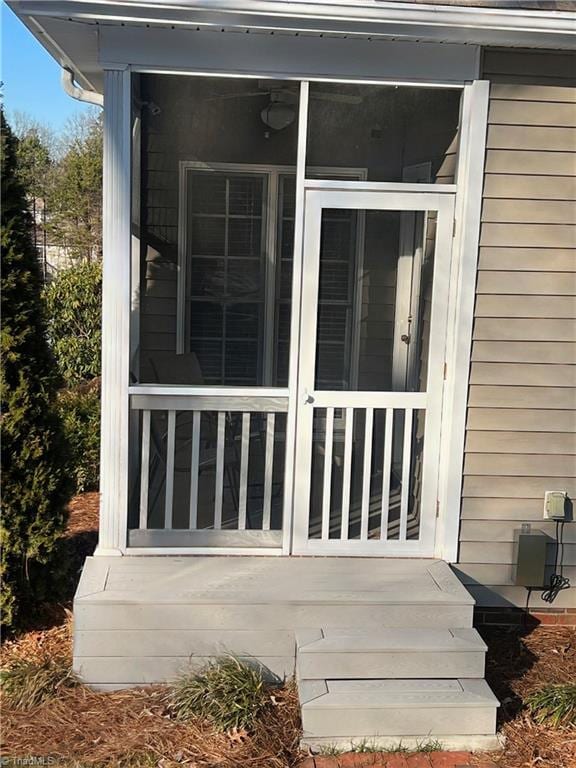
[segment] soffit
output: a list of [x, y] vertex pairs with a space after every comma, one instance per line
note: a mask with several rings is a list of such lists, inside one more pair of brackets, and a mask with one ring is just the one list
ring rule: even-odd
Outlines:
[[[97, 91], [102, 91], [102, 65], [101, 42], [102, 30], [117, 28], [137, 28], [170, 30], [195, 29], [203, 31], [233, 32], [286, 35], [435, 42], [440, 43], [496, 45], [519, 45], [531, 47], [572, 48], [576, 37], [576, 15], [563, 12], [574, 8], [576, 3], [566, 0], [554, 0], [554, 7], [561, 10], [544, 13], [538, 10], [544, 0], [523, 0], [521, 6], [530, 9], [523, 15], [514, 13], [521, 5], [513, 0], [438, 0], [433, 4], [417, 0], [386, 0], [368, 3], [364, 0], [314, 0], [253, 0], [247, 3], [236, 0], [156, 0], [152, 2], [93, 0], [8, 0], [9, 5], [56, 60], [74, 70], [81, 85]], [[499, 16], [476, 17], [491, 9]]]

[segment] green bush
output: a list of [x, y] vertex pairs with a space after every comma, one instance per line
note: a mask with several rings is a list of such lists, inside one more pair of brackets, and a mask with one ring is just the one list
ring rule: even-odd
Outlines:
[[87, 262], [77, 264], [59, 273], [43, 292], [47, 311], [49, 340], [62, 376], [67, 386], [72, 386], [100, 376], [101, 338], [101, 265], [97, 262]]
[[99, 440], [100, 418], [99, 380], [101, 348], [101, 264], [94, 262], [86, 262], [77, 264], [59, 273], [43, 292], [48, 320], [49, 340], [66, 386], [58, 395], [57, 405], [63, 424], [66, 437], [71, 447], [69, 469], [77, 493], [98, 488], [99, 470]]
[[576, 684], [567, 683], [563, 684], [549, 685], [529, 696], [527, 702], [529, 710], [537, 723], [541, 724], [545, 723], [554, 727], [576, 724]]
[[70, 446], [70, 472], [74, 479], [76, 492], [80, 493], [98, 488], [99, 478], [100, 424], [100, 397], [97, 379], [92, 385], [86, 385], [71, 389], [61, 390], [58, 395], [57, 404], [66, 437]]
[[71, 668], [70, 659], [62, 658], [47, 658], [42, 661], [17, 660], [0, 672], [0, 683], [4, 701], [8, 706], [25, 710], [30, 709], [57, 695], [60, 690], [72, 687], [79, 684]]
[[259, 671], [234, 657], [224, 657], [208, 664], [202, 672], [185, 674], [176, 680], [169, 695], [170, 708], [176, 717], [184, 720], [194, 716], [210, 720], [217, 729], [225, 731], [235, 728], [252, 729], [256, 721], [270, 702], [270, 696]]
[[71, 487], [66, 469], [68, 448], [55, 405], [59, 376], [47, 342], [37, 255], [31, 240], [32, 221], [27, 210], [25, 194], [17, 175], [16, 154], [17, 142], [1, 113], [1, 182], [2, 204], [1, 218], [2, 272], [0, 289], [2, 304], [0, 399], [2, 440], [1, 455], [3, 513], [0, 528], [1, 558], [0, 562], [2, 623], [14, 629], [26, 616], [26, 611], [51, 594], [51, 575], [55, 569], [55, 545], [66, 524], [66, 509]]

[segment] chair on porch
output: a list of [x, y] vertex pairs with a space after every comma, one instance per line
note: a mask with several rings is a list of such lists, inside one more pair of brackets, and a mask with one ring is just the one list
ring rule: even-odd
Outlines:
[[[146, 358], [142, 373], [150, 382], [200, 386], [205, 383], [197, 356], [194, 352], [183, 354], [160, 352]], [[150, 494], [149, 507], [149, 516], [153, 517], [165, 488], [165, 480], [167, 469], [167, 460], [164, 447], [167, 442], [167, 426], [152, 418], [150, 435], [151, 443], [150, 474], [150, 488], [156, 489]], [[233, 455], [224, 462], [225, 483], [231, 498], [232, 506], [237, 516], [239, 511], [240, 452], [240, 421], [234, 413], [226, 412], [226, 432], [229, 438], [225, 442], [225, 454], [229, 449]], [[205, 410], [202, 414], [203, 425], [198, 474], [215, 472], [217, 459], [218, 419], [215, 412]], [[176, 422], [174, 469], [175, 474], [190, 476], [189, 450], [192, 443], [193, 412], [181, 412]], [[260, 419], [253, 420], [260, 426], [250, 431], [250, 445], [254, 439], [265, 446], [265, 427]], [[259, 525], [248, 507], [246, 518], [246, 529], [259, 529]], [[234, 529], [238, 517], [222, 522], [222, 527]]]

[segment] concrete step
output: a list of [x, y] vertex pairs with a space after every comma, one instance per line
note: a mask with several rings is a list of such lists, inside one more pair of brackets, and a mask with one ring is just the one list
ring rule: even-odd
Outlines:
[[354, 680], [329, 679], [300, 681], [299, 688], [303, 728], [303, 743], [312, 746], [316, 744], [341, 742], [354, 743], [383, 739], [404, 741], [404, 737], [425, 739], [459, 738], [463, 744], [494, 740], [498, 701], [484, 680], [445, 679], [383, 680]]
[[486, 646], [475, 629], [381, 628], [372, 630], [348, 628], [344, 629], [316, 629], [300, 630], [296, 632], [297, 655], [297, 676], [299, 680], [319, 679], [420, 678], [483, 678]]

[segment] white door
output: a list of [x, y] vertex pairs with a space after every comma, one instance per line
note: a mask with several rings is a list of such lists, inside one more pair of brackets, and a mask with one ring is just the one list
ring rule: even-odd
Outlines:
[[[428, 192], [382, 191], [364, 190], [314, 189], [306, 190], [294, 493], [293, 551], [298, 554], [433, 556], [437, 510], [440, 432], [454, 202], [451, 194]], [[413, 301], [410, 311], [416, 334], [409, 341], [417, 351], [404, 386], [397, 379], [397, 315], [406, 309], [399, 305], [398, 281], [406, 255], [405, 216], [427, 224], [415, 228], [411, 241], [419, 266], [418, 301]]]

